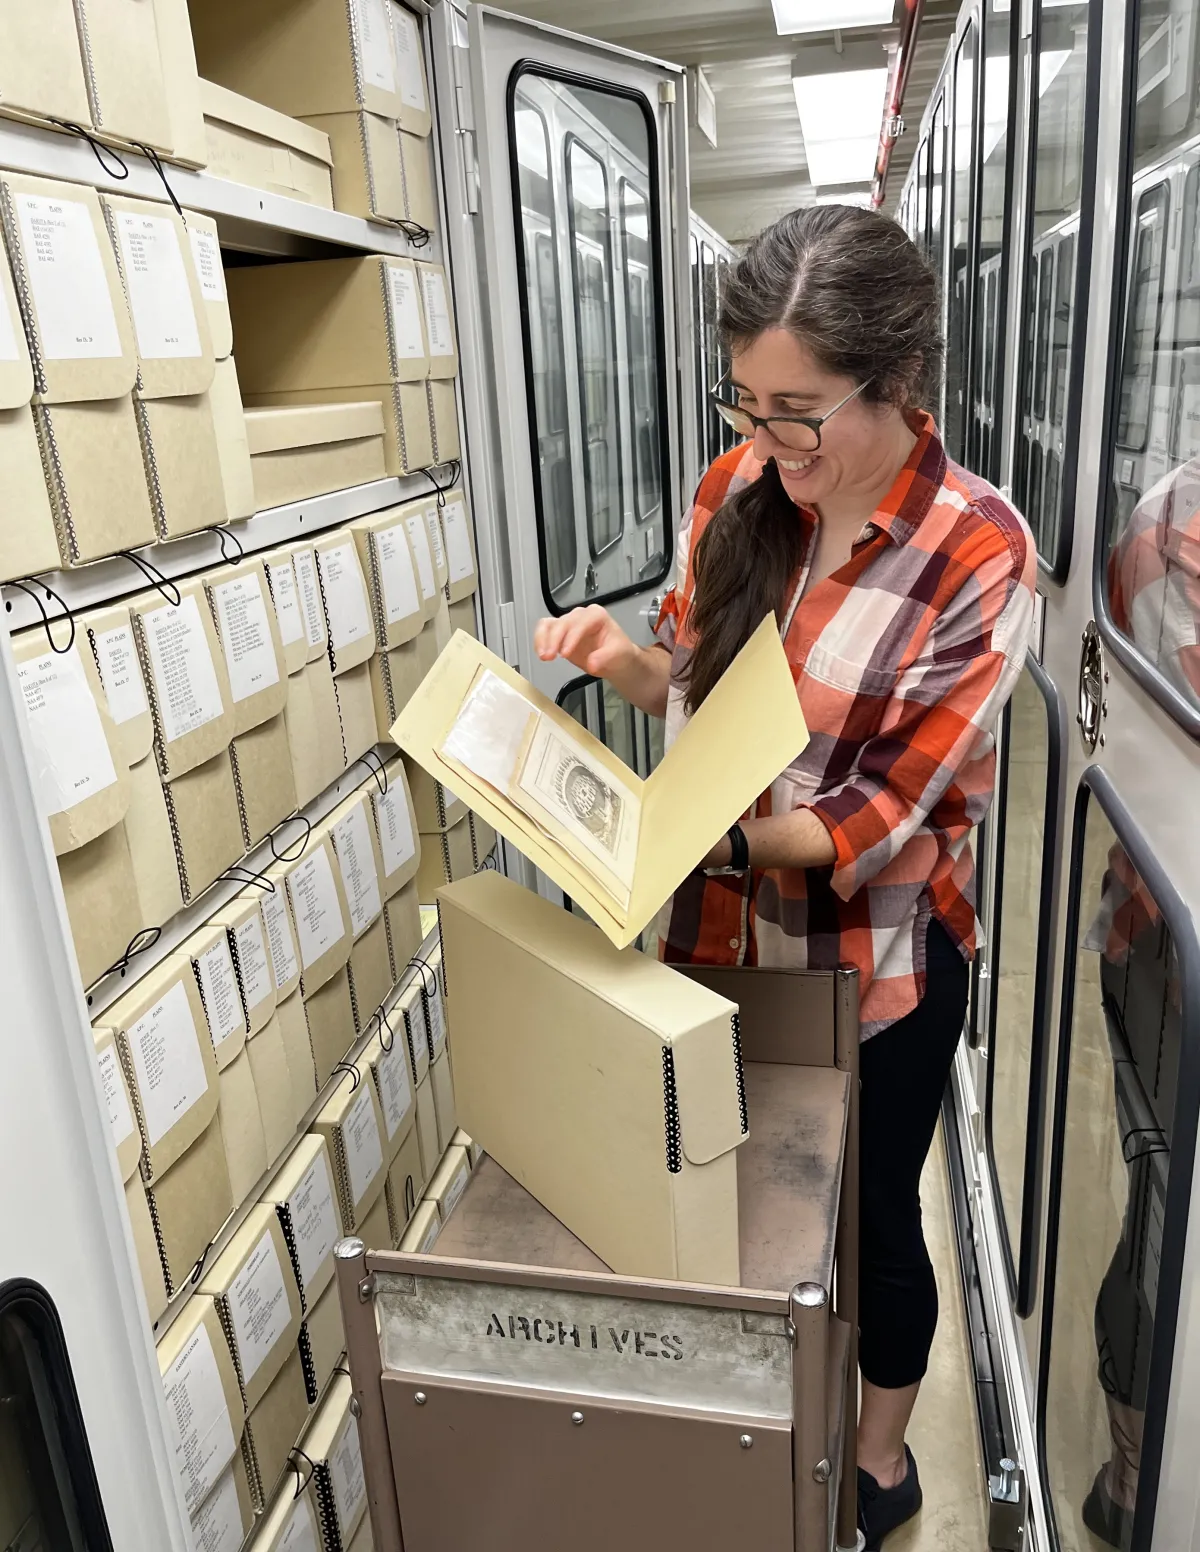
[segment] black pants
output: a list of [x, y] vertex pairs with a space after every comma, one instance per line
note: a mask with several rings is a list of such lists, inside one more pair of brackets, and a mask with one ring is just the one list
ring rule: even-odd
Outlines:
[[927, 936], [927, 988], [921, 1003], [909, 1015], [863, 1044], [861, 1051], [860, 1287], [859, 1292], [860, 1366], [864, 1379], [882, 1388], [901, 1388], [921, 1380], [925, 1373], [938, 1315], [937, 1285], [923, 1235], [919, 1187], [921, 1174], [933, 1137], [953, 1057], [963, 1026], [969, 989], [969, 967], [940, 924], [932, 921]]

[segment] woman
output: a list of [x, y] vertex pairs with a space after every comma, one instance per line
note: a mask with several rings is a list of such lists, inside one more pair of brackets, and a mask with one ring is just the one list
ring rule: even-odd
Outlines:
[[717, 459], [703, 478], [680, 535], [677, 578], [656, 626], [661, 645], [640, 649], [597, 605], [540, 623], [536, 650], [604, 678], [640, 709], [666, 717], [668, 741], [700, 704], [768, 610], [775, 612], [812, 739], [807, 748], [663, 908], [660, 955], [670, 961], [859, 969], [862, 1025], [859, 1515], [869, 1548], [920, 1508], [919, 1474], [904, 1437], [937, 1324], [937, 1288], [922, 1233], [919, 1182], [964, 1018], [976, 936], [974, 867], [968, 838], [993, 797], [994, 726], [1023, 666], [1033, 606], [1034, 549], [1024, 522], [990, 485], [948, 462], [930, 414], [942, 359], [936, 279], [900, 227], [877, 212], [827, 205], [788, 214], [753, 241], [727, 281], [720, 321], [733, 366], [714, 394], [722, 416], [749, 440]]

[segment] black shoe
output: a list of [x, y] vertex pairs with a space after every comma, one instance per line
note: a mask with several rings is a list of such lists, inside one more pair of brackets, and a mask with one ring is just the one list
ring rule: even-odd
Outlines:
[[885, 1537], [916, 1514], [922, 1506], [922, 1496], [915, 1459], [906, 1443], [907, 1474], [895, 1487], [883, 1488], [872, 1475], [860, 1467], [858, 1471], [858, 1524], [864, 1535], [866, 1552], [878, 1552]]
[[1081, 1506], [1082, 1519], [1087, 1529], [1096, 1537], [1108, 1545], [1119, 1549], [1131, 1546], [1134, 1511], [1117, 1503], [1110, 1497], [1105, 1484], [1105, 1469], [1101, 1468], [1095, 1479], [1092, 1488]]

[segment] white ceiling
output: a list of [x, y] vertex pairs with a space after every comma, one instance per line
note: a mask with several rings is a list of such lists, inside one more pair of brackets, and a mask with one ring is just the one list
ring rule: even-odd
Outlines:
[[[731, 241], [749, 237], [785, 211], [813, 202], [791, 77], [791, 60], [805, 45], [829, 42], [831, 34], [779, 38], [769, 0], [558, 0], [509, 0], [509, 10], [681, 64], [703, 66], [716, 100], [718, 146], [715, 150], [693, 129], [691, 136], [691, 203], [698, 214]], [[911, 129], [895, 147], [888, 187], [888, 208], [894, 206], [914, 151], [921, 114], [938, 74], [959, 0], [928, 0], [903, 115]], [[884, 63], [883, 43], [898, 36], [896, 27], [861, 29], [843, 34], [845, 40], [879, 40]]]

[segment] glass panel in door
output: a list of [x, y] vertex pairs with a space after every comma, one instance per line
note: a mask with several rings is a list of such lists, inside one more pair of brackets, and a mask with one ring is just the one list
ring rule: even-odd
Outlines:
[[993, 482], [999, 478], [999, 442], [997, 426], [1001, 396], [1003, 333], [1007, 320], [1007, 260], [1011, 221], [1007, 184], [1012, 143], [1010, 138], [1012, 7], [1008, 0], [988, 0], [983, 18], [982, 117], [981, 163], [979, 183], [978, 252], [979, 290], [983, 306], [977, 307], [973, 356], [972, 424], [968, 431], [968, 465]]
[[[705, 357], [712, 379], [706, 386], [712, 388], [722, 371], [718, 338], [717, 321], [718, 302], [716, 256], [708, 242], [701, 242], [701, 248]], [[706, 399], [707, 422], [705, 443], [706, 465], [714, 460], [721, 451], [723, 422], [711, 401]]]
[[970, 315], [975, 283], [971, 238], [973, 196], [975, 176], [975, 88], [976, 34], [973, 26], [967, 30], [959, 46], [954, 69], [954, 121], [951, 147], [952, 161], [950, 184], [950, 262], [946, 364], [946, 448], [952, 458], [963, 459], [965, 451]]
[[[650, 258], [649, 208], [645, 194], [627, 178], [620, 178], [620, 224], [626, 331], [625, 336], [632, 438], [634, 513], [639, 526], [662, 518], [661, 439], [657, 385], [657, 352], [655, 346], [654, 290]], [[652, 547], [662, 533], [648, 535], [647, 559], [656, 553]]]

